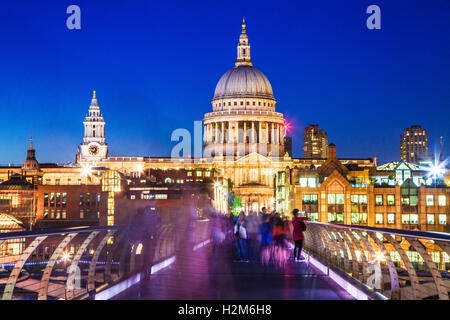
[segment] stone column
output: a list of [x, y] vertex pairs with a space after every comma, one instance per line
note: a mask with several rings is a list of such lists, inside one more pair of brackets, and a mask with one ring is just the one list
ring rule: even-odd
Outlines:
[[269, 143], [269, 124], [270, 123], [266, 122], [266, 137], [264, 142], [267, 144]]
[[252, 129], [251, 133], [252, 135], [251, 139], [251, 143], [255, 143], [255, 123], [254, 121], [250, 122], [252, 123]]
[[214, 143], [217, 143], [215, 144], [219, 143], [219, 124], [216, 122], [214, 125], [215, 135], [214, 139]]
[[221, 142], [223, 145], [224, 141], [224, 123], [222, 120], [221, 125]]
[[258, 143], [261, 143], [262, 139], [261, 140], [262, 136], [262, 123], [263, 122], [259, 121], [259, 126], [258, 139]]
[[243, 132], [244, 130], [243, 137], [243, 142], [245, 145], [246, 141], [246, 133], [247, 135], [246, 128], [246, 121], [244, 121], [244, 127]]

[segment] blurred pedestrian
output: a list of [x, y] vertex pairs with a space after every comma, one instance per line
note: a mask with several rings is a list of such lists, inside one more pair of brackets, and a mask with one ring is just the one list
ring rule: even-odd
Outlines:
[[299, 210], [294, 208], [293, 213], [292, 225], [293, 227], [293, 240], [295, 245], [294, 248], [294, 261], [299, 261], [304, 259], [301, 256], [302, 247], [304, 238], [303, 230], [304, 231], [306, 230], [306, 226], [305, 221], [308, 219], [305, 217], [300, 217], [299, 214]]
[[242, 211], [241, 211], [237, 220], [236, 221], [234, 228], [235, 241], [238, 255], [238, 261], [241, 261], [248, 262], [247, 241], [247, 223], [244, 212]]

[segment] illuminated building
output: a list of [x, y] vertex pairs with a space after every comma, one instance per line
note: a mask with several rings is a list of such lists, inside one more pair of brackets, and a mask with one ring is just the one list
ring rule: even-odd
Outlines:
[[360, 166], [356, 164], [350, 164], [336, 158], [336, 147], [332, 143], [328, 148], [328, 160], [316, 167], [287, 169], [277, 174], [277, 201], [280, 210], [288, 214], [293, 207], [306, 212], [311, 220], [323, 222], [361, 225], [390, 228], [430, 231], [449, 232], [450, 204], [450, 188], [443, 184], [435, 185], [429, 178], [429, 174], [420, 167], [403, 162], [379, 166]]
[[309, 159], [327, 159], [327, 149], [328, 141], [326, 131], [319, 129], [319, 125], [313, 124], [305, 127], [303, 137], [303, 146], [304, 158]]
[[409, 128], [406, 128], [403, 135], [400, 135], [400, 159], [407, 162], [416, 163], [428, 157], [428, 135], [426, 130], [419, 125], [414, 125]]
[[7, 214], [18, 220], [23, 224], [27, 226], [27, 229], [30, 229], [36, 217], [37, 210], [36, 206], [37, 200], [36, 188], [21, 175], [16, 173], [11, 175], [9, 179], [0, 183], [0, 213]]
[[[7, 263], [15, 261], [23, 251], [25, 240], [24, 238], [19, 238], [17, 239], [7, 240], [0, 243], [0, 263]], [[0, 233], [16, 232], [27, 231], [23, 225], [20, 221], [9, 214], [4, 213], [0, 213]]]

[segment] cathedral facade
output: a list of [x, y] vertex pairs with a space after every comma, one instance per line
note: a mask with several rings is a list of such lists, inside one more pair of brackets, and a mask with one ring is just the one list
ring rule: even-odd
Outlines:
[[114, 157], [108, 157], [104, 128], [105, 124], [95, 94], [92, 99], [88, 114], [84, 120], [85, 134], [76, 157], [77, 163], [83, 167], [95, 166], [106, 167], [130, 175], [141, 175], [148, 169], [176, 169], [215, 168], [220, 176], [215, 185], [217, 194], [221, 194], [220, 201], [215, 200], [216, 210], [227, 211], [226, 195], [231, 189], [235, 196], [240, 197], [243, 211], [260, 211], [263, 206], [270, 210], [275, 208], [274, 191], [274, 177], [277, 172], [292, 164], [292, 159], [284, 150], [285, 125], [284, 115], [275, 111], [276, 102], [270, 82], [264, 74], [253, 66], [250, 53], [250, 46], [244, 20], [237, 50], [237, 58], [234, 66], [221, 77], [216, 87], [212, 103], [212, 112], [206, 113], [203, 122], [204, 136], [203, 157], [199, 159], [183, 158]]

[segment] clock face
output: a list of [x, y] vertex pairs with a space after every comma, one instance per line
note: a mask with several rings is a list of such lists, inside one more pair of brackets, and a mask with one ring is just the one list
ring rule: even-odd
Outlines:
[[89, 153], [92, 155], [97, 155], [99, 151], [99, 147], [96, 145], [93, 145], [89, 146]]

